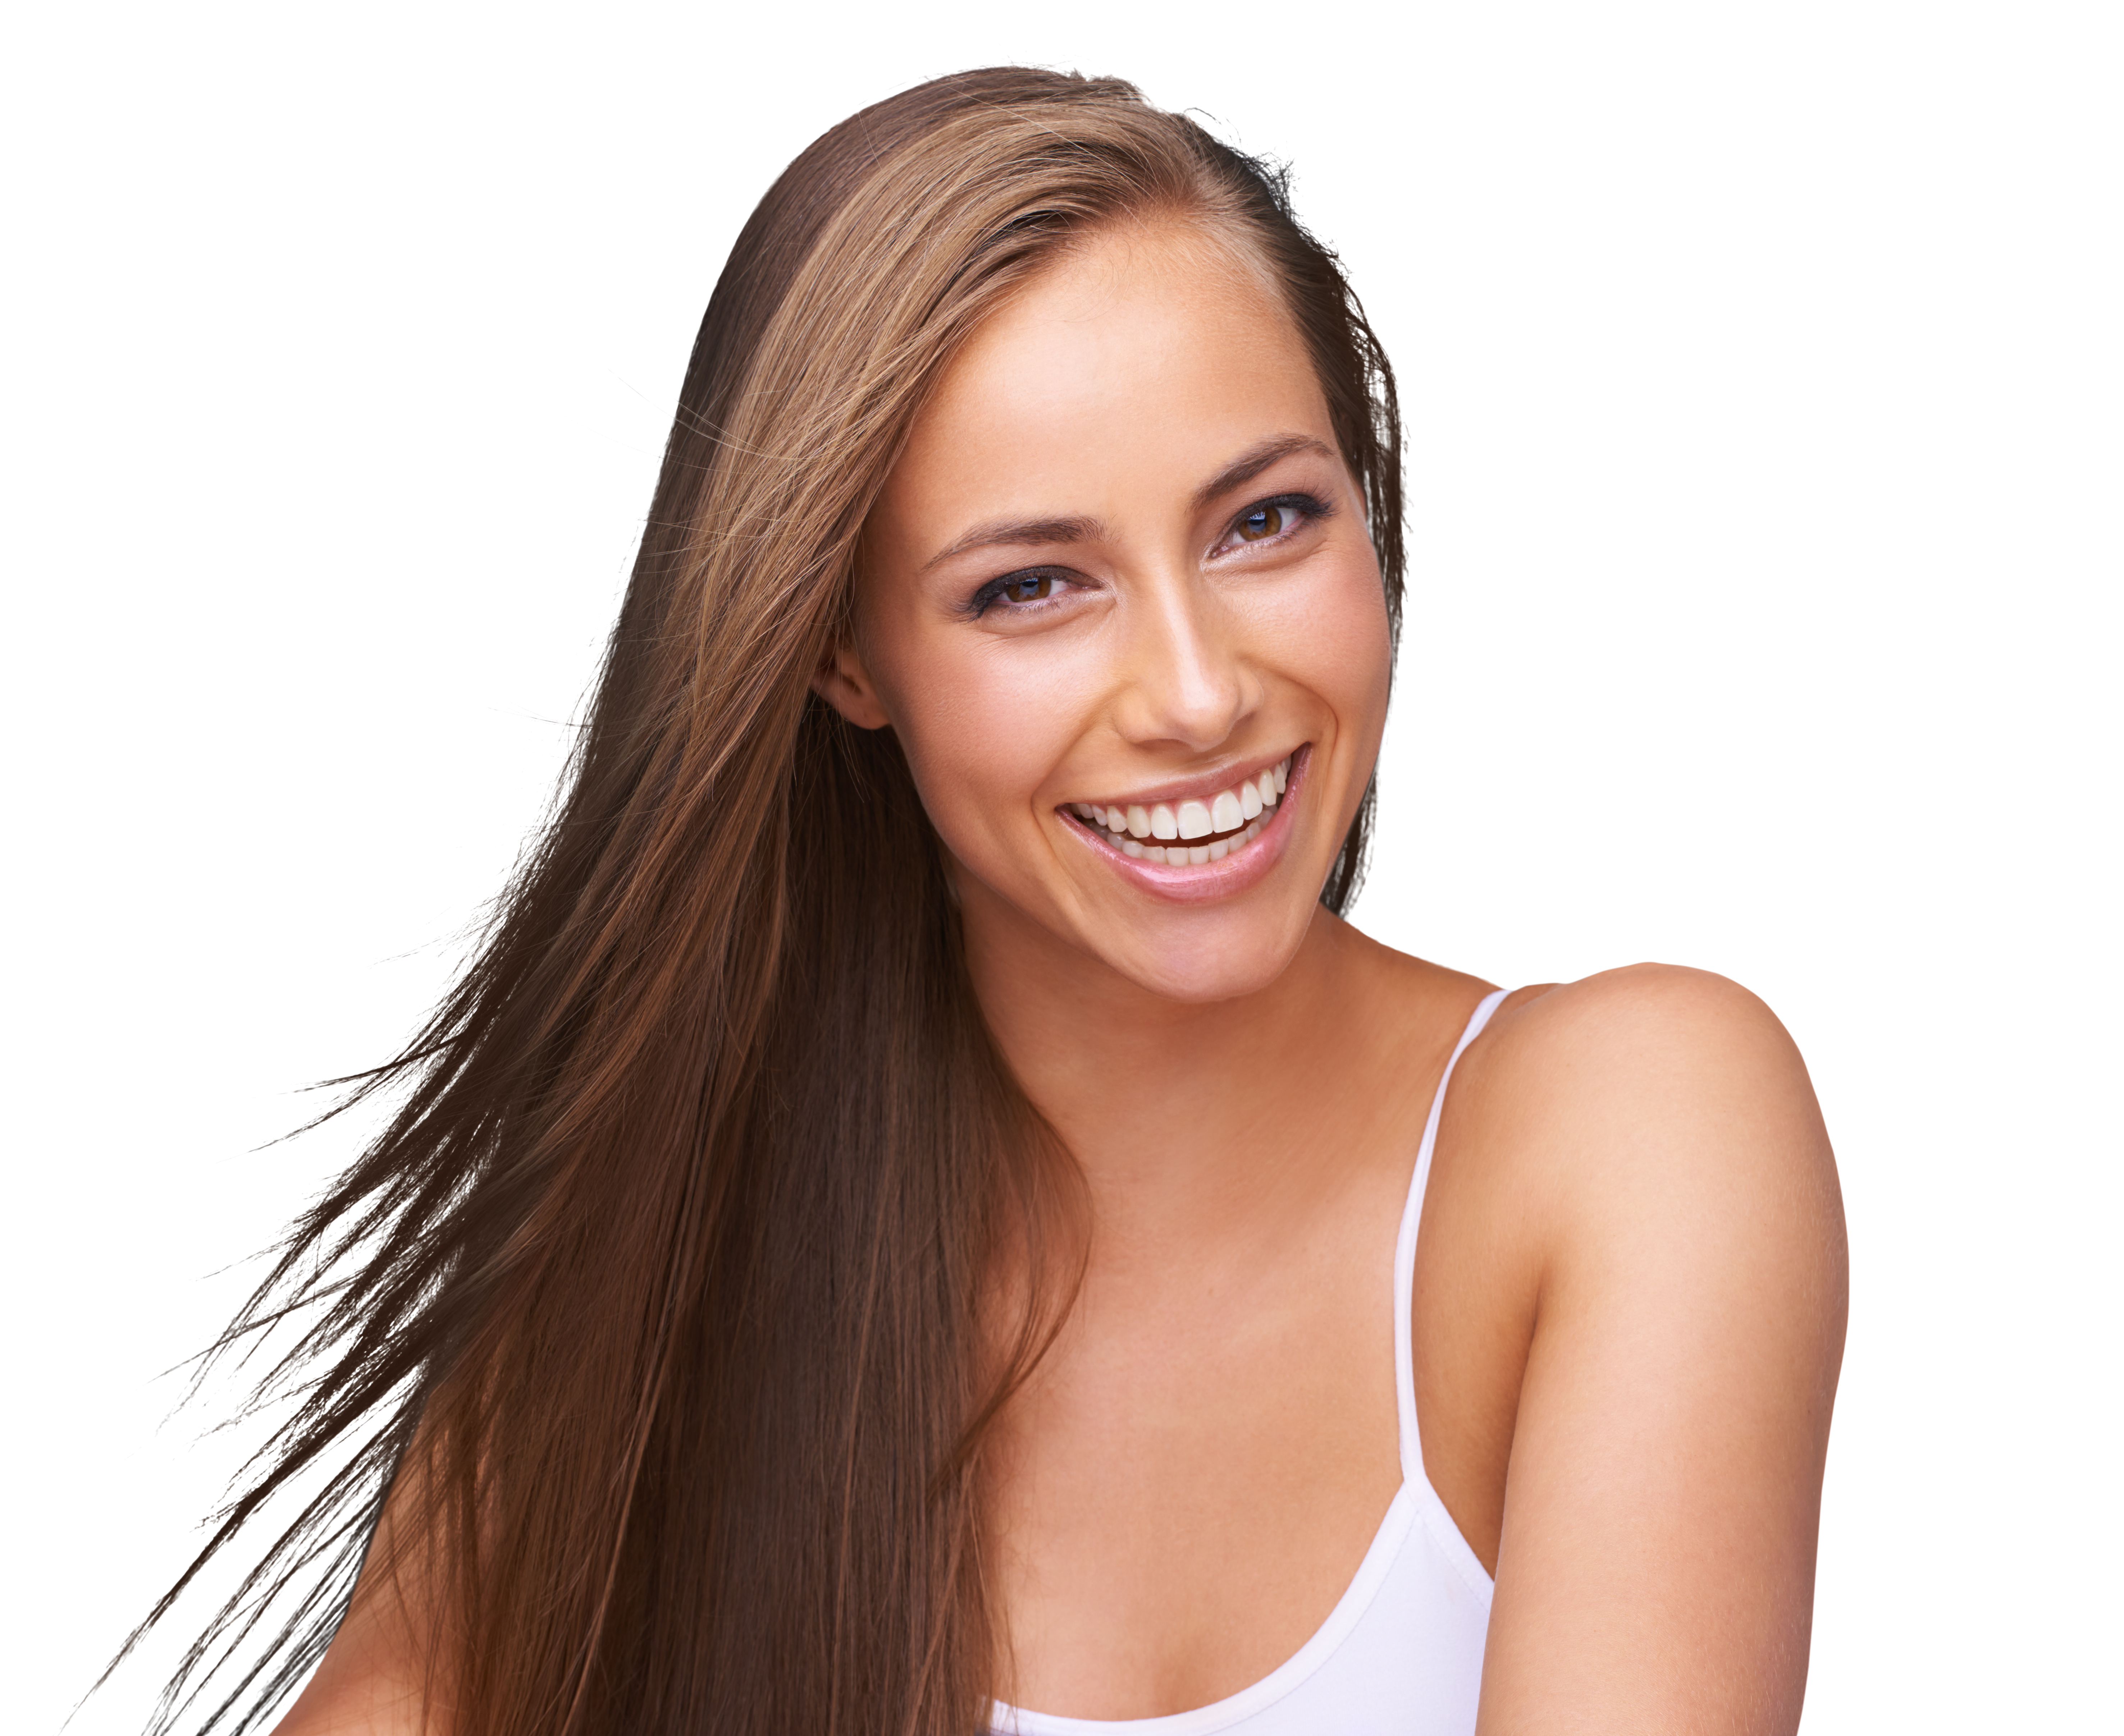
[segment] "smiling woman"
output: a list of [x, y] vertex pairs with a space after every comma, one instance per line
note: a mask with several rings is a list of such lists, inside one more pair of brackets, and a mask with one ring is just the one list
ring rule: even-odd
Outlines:
[[1083, 237], [970, 339], [925, 403], [868, 518], [853, 626], [820, 690], [859, 727], [890, 726], [955, 866], [975, 957], [1053, 978], [1094, 958], [1166, 998], [1221, 1002], [1265, 987], [1297, 945], [1368, 788], [1384, 720], [1392, 628], [1362, 489], [1342, 458], [1317, 371], [1283, 302], [1233, 239], [1193, 218], [1154, 212]]
[[[254, 1584], [298, 1598], [273, 1663], [216, 1716], [247, 1728], [316, 1668], [283, 1731], [1034, 1733], [1792, 1730], [1804, 1686], [1816, 1505], [1842, 1334], [1844, 1252], [1834, 1167], [1799, 1058], [1761, 1004], [1722, 979], [1647, 966], [1516, 993], [1376, 945], [1342, 920], [1360, 880], [1400, 618], [1399, 432], [1390, 371], [1333, 259], [1295, 223], [1277, 176], [1117, 83], [1005, 68], [925, 84], [852, 118], [791, 166], [742, 232], [701, 326], [642, 549], [563, 804], [473, 968], [419, 1039], [362, 1087], [405, 1092], [388, 1132], [308, 1218], [231, 1339], [308, 1307], [303, 1409], [218, 1547], [323, 1453], [347, 1467], [277, 1536]], [[196, 1654], [204, 1669], [254, 1611], [239, 1602]]]

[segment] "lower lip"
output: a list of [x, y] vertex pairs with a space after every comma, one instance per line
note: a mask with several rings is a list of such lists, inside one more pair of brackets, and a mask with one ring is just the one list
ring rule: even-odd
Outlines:
[[1299, 800], [1312, 752], [1309, 744], [1294, 754], [1285, 790], [1258, 836], [1238, 852], [1212, 863], [1174, 865], [1130, 857], [1094, 836], [1088, 828], [1065, 818], [1063, 824], [1103, 863], [1148, 893], [1175, 903], [1201, 903], [1231, 896], [1253, 886], [1268, 875], [1284, 855], [1293, 828], [1286, 820]]

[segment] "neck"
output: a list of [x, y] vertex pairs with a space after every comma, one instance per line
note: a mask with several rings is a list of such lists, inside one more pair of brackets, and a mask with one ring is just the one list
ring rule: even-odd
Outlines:
[[968, 910], [967, 956], [985, 1016], [1019, 1082], [1074, 1153], [1088, 1186], [1106, 1259], [1135, 1248], [1154, 1258], [1182, 1225], [1190, 1236], [1236, 1233], [1293, 1210], [1334, 1181], [1340, 1155], [1351, 1148], [1345, 1105], [1367, 1094], [1337, 1089], [1397, 1039], [1381, 978], [1403, 961], [1322, 908], [1314, 913], [1295, 957], [1270, 985], [1244, 997], [1210, 1003], [1177, 1002], [1153, 993], [1042, 931], [1032, 936]]

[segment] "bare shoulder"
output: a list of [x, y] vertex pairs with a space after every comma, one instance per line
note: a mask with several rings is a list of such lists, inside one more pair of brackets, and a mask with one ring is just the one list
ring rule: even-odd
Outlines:
[[1798, 1217], [1842, 1236], [1833, 1155], [1802, 1058], [1787, 1030], [1760, 997], [1725, 977], [1681, 966], [1643, 964], [1513, 994], [1464, 1059], [1450, 1107], [1457, 1138], [1478, 1147], [1498, 1180], [1521, 1194], [1532, 1188], [1553, 1232], [1614, 1222], [1738, 1214], [1757, 1220], [1766, 1206], [1799, 1208]]
[[1796, 1727], [1805, 1671], [1820, 1486], [1844, 1327], [1846, 1264], [1840, 1199], [1829, 1142], [1798, 1049], [1767, 1006], [1725, 978], [1669, 966], [1638, 966], [1511, 998], [1465, 1058], [1446, 1111], [1459, 1182], [1525, 1322], [1509, 1442], [1483, 1728], [1536, 1728], [1564, 1716], [1586, 1731], [1698, 1728], [1786, 1733]]
[[1802, 1056], [1788, 1031], [1761, 999], [1723, 976], [1671, 965], [1638, 965], [1512, 996], [1464, 1060], [1440, 1142], [1455, 1143], [1459, 1177], [1511, 1244], [1533, 1309], [1555, 1325], [1582, 1314], [1586, 1329], [1630, 1332], [1634, 1316], [1716, 1308], [1774, 1338], [1801, 1332], [1835, 1377], [1845, 1313], [1846, 1255], [1841, 1201], [1832, 1149]]
[[1802, 1074], [1797, 1047], [1770, 1009], [1746, 988], [1715, 973], [1666, 964], [1639, 964], [1604, 972], [1570, 983], [1538, 985], [1512, 992], [1491, 1024], [1487, 1049], [1491, 1063], [1542, 1070], [1599, 1067], [1620, 1082], [1652, 1063], [1687, 1067], [1769, 1063]]
[[345, 1616], [311, 1680], [275, 1728], [275, 1736], [447, 1736], [451, 1722], [434, 1689], [437, 1682], [431, 1641], [435, 1619], [432, 1596], [424, 1592], [425, 1558], [420, 1514], [427, 1494], [420, 1476], [408, 1471], [391, 1493]]

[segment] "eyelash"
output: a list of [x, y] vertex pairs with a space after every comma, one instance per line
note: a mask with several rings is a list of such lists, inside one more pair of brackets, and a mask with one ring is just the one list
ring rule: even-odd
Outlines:
[[[1255, 514], [1272, 511], [1298, 514], [1304, 523], [1317, 523], [1332, 515], [1333, 506], [1309, 494], [1292, 492], [1252, 502], [1234, 518], [1217, 546], [1220, 549], [1236, 533], [1240, 524]], [[1010, 588], [1031, 581], [1066, 579], [1068, 575], [1061, 570], [1044, 566], [1020, 569], [987, 581], [978, 589], [964, 607], [968, 617], [979, 620], [994, 605], [1001, 602]], [[1272, 545], [1295, 533], [1295, 527], [1280, 530], [1258, 540], [1259, 543]], [[1018, 606], [1030, 609], [1045, 598]], [[1258, 546], [1243, 542], [1239, 546]]]
[[[1235, 533], [1242, 523], [1256, 514], [1272, 511], [1295, 512], [1301, 515], [1305, 523], [1316, 523], [1329, 516], [1333, 509], [1331, 504], [1304, 492], [1281, 495], [1250, 504], [1236, 516], [1226, 530], [1227, 539]], [[1274, 543], [1295, 533], [1293, 528], [1280, 530], [1258, 540], [1262, 542]]]
[[[1052, 579], [1060, 581], [1068, 576], [1057, 568], [1037, 567], [1017, 570], [985, 582], [965, 604], [965, 612], [970, 618], [980, 619], [991, 606], [1002, 601], [1006, 592], [1014, 586], [1032, 581]], [[1020, 607], [1029, 608], [1037, 605], [1028, 603]]]

